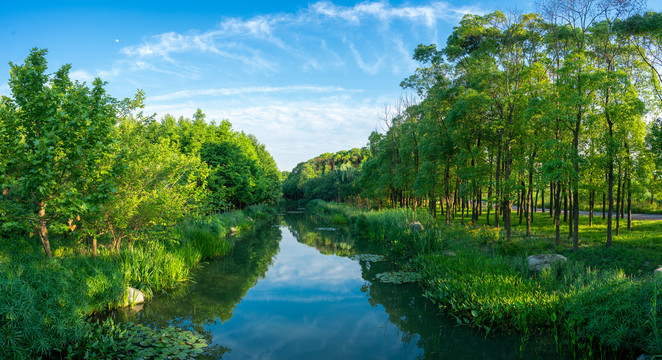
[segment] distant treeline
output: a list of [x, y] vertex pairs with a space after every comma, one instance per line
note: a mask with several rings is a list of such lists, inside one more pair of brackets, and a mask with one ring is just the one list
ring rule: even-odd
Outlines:
[[344, 201], [350, 198], [358, 196], [361, 192], [359, 184], [360, 167], [369, 155], [369, 150], [356, 148], [348, 151], [340, 151], [334, 154], [330, 153], [325, 153], [307, 161], [300, 163], [289, 173], [284, 172], [283, 191], [284, 197], [292, 199], [323, 199], [329, 201]]

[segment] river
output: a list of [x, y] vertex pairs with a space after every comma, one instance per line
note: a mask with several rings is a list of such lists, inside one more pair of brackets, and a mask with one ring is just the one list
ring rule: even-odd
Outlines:
[[376, 245], [353, 238], [345, 227], [332, 225], [315, 215], [295, 212], [284, 214], [273, 224], [267, 225], [238, 239], [234, 252], [226, 258], [211, 261], [195, 270], [193, 281], [170, 294], [159, 295], [133, 312], [127, 311], [114, 314], [118, 319], [159, 327], [174, 325], [194, 329], [204, 334], [213, 344], [203, 356], [208, 359], [515, 359], [522, 357], [526, 359], [554, 358], [553, 347], [536, 336], [523, 343], [520, 335], [499, 334], [487, 336], [475, 329], [458, 325], [454, 319], [444, 315], [431, 303], [421, 296], [419, 285], [381, 283], [375, 276], [380, 273], [398, 269], [391, 261], [370, 261], [356, 259], [355, 254], [378, 254], [382, 252]]

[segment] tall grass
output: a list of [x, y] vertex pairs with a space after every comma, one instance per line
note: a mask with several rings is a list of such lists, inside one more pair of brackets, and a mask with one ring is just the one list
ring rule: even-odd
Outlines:
[[60, 349], [80, 338], [85, 330], [84, 317], [92, 311], [102, 309], [110, 299], [115, 299], [119, 297], [125, 286], [124, 280], [114, 263], [105, 259], [94, 261], [88, 258], [78, 257], [62, 259], [43, 259], [43, 254], [18, 256], [10, 262], [0, 262], [0, 358], [21, 359], [32, 358], [37, 354], [45, 354], [54, 349]]

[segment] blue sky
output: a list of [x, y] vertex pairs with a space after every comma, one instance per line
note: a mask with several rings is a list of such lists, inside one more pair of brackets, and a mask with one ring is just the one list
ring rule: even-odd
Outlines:
[[[254, 134], [269, 150], [281, 170], [290, 170], [298, 163], [323, 153], [365, 146], [370, 132], [379, 129], [380, 116], [386, 106], [393, 106], [403, 94], [398, 83], [417, 69], [410, 57], [418, 43], [442, 45], [459, 20], [465, 13], [486, 13], [497, 9], [530, 12], [535, 10], [534, 2], [480, 1], [475, 2], [451, 1], [318, 1], [305, 2], [287, 1], [26, 1], [0, 0], [0, 94], [8, 94], [9, 61], [21, 64], [32, 47], [47, 48], [50, 70], [54, 71], [66, 62], [72, 64], [72, 78], [88, 82], [97, 76], [108, 82], [107, 91], [116, 98], [131, 97], [140, 88], [147, 93], [145, 112], [190, 117], [198, 107], [212, 120], [228, 119], [236, 130]], [[660, 12], [662, 0], [648, 1], [648, 7]]]

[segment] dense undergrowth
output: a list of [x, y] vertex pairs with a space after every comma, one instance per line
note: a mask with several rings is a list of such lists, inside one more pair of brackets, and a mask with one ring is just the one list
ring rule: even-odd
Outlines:
[[[518, 331], [524, 341], [531, 332], [540, 331], [554, 337], [559, 357], [587, 358], [614, 357], [634, 358], [642, 352], [653, 354], [662, 354], [662, 324], [659, 315], [662, 310], [662, 278], [649, 273], [634, 277], [613, 266], [590, 266], [577, 258], [538, 273], [530, 272], [525, 257], [538, 253], [552, 253], [563, 248], [556, 246], [550, 237], [541, 236], [505, 241], [497, 229], [484, 226], [443, 225], [425, 212], [402, 209], [375, 211], [364, 211], [348, 205], [315, 201], [309, 205], [319, 212], [346, 217], [354, 234], [373, 241], [388, 244], [394, 253], [402, 257], [408, 269], [420, 273], [425, 296], [463, 324], [468, 324], [490, 332], [496, 329]], [[410, 224], [415, 221], [421, 222], [424, 231], [411, 230]], [[586, 253], [603, 251], [600, 245], [581, 249]]]
[[[94, 358], [98, 356], [113, 358], [108, 349], [108, 342], [91, 340], [88, 334], [114, 328], [112, 324], [91, 324], [86, 321], [90, 314], [116, 307], [124, 301], [123, 294], [128, 285], [142, 290], [148, 298], [156, 293], [170, 290], [189, 279], [191, 270], [202, 260], [228, 255], [234, 247], [234, 239], [225, 235], [235, 231], [239, 232], [274, 216], [275, 209], [265, 206], [252, 206], [244, 210], [224, 213], [201, 219], [191, 220], [171, 228], [154, 228], [140, 240], [124, 248], [117, 255], [102, 247], [97, 258], [91, 257], [80, 244], [60, 245], [55, 257], [47, 259], [37, 241], [27, 239], [0, 239], [0, 358], [15, 359], [35, 358], [41, 356], [60, 358]], [[182, 350], [181, 354], [194, 354]]]

